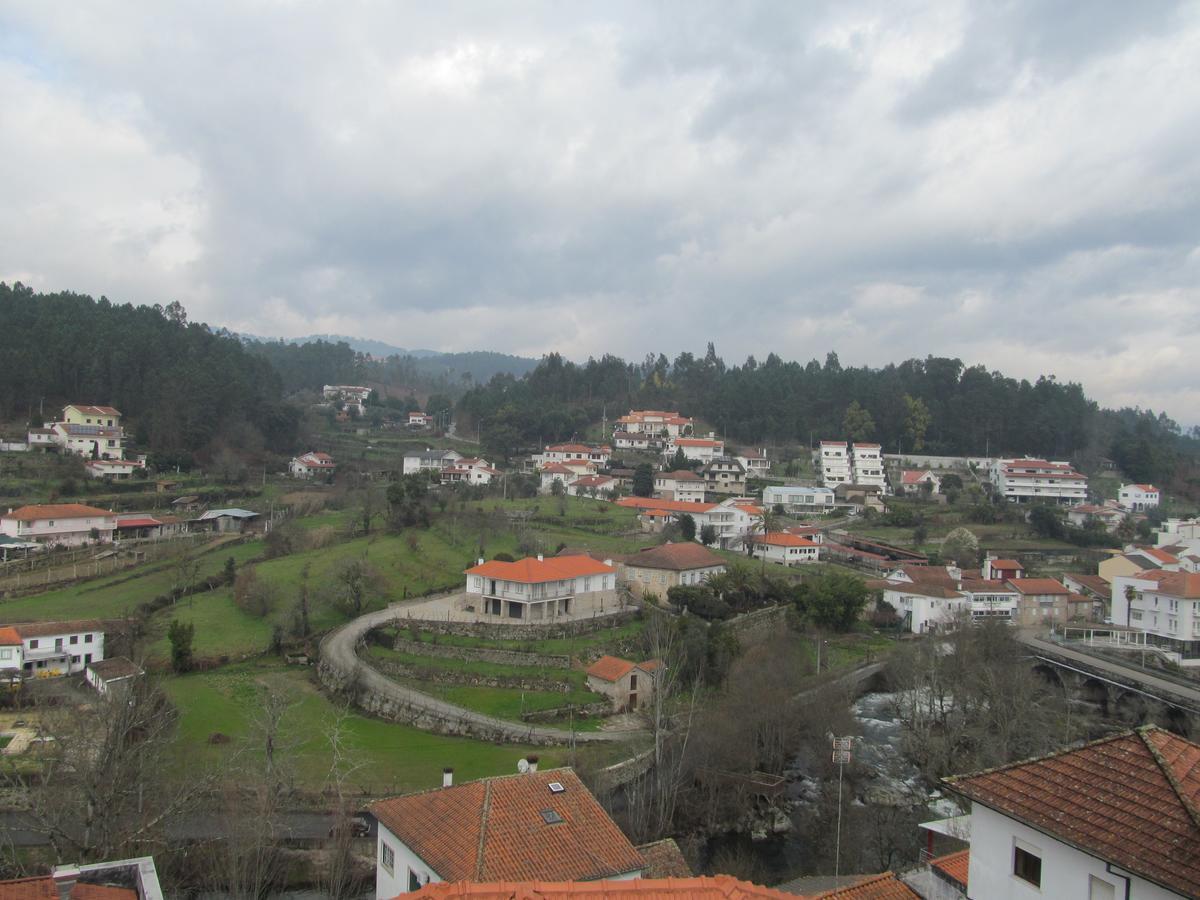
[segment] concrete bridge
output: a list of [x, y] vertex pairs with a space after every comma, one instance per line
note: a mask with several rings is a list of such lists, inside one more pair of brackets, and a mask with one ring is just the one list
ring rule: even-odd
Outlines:
[[1200, 684], [1194, 687], [1141, 669], [1030, 635], [1022, 635], [1017, 639], [1031, 652], [1037, 670], [1046, 678], [1061, 685], [1078, 700], [1097, 707], [1106, 715], [1123, 720], [1133, 725], [1155, 720], [1185, 736], [1200, 734]]

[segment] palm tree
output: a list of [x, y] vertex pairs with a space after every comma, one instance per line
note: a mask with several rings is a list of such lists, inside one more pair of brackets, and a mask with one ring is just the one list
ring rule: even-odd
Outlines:
[[[781, 517], [771, 510], [764, 507], [759, 515], [753, 518], [748, 538], [750, 550], [752, 555], [755, 534], [761, 534], [764, 538], [769, 534], [779, 531], [781, 524]], [[765, 543], [760, 553], [761, 573], [765, 575], [766, 549]]]

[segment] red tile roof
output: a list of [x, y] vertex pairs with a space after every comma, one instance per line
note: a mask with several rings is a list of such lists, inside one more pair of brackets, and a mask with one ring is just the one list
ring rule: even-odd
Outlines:
[[99, 517], [114, 517], [114, 512], [80, 504], [49, 504], [47, 505], [30, 505], [21, 507], [0, 517], [8, 520], [30, 521], [54, 519], [88, 518]]
[[643, 874], [644, 879], [685, 878], [691, 878], [693, 874], [676, 841], [670, 837], [645, 845], [641, 845], [636, 848], [646, 862], [647, 866]]
[[1158, 580], [1158, 592], [1182, 599], [1200, 599], [1200, 574], [1181, 572], [1165, 572]]
[[792, 546], [817, 548], [817, 544], [798, 535], [786, 532], [769, 532], [771, 533], [753, 535], [751, 539], [753, 543], [774, 546]]
[[930, 865], [944, 876], [959, 886], [965, 892], [968, 885], [969, 857], [969, 848], [954, 853], [930, 860]]
[[903, 470], [901, 477], [902, 484], [910, 485], [919, 483], [928, 476], [932, 476], [932, 472], [925, 470]]
[[612, 656], [606, 655], [601, 657], [586, 670], [587, 675], [596, 677], [609, 682], [616, 682], [635, 667], [635, 663]]
[[692, 447], [714, 447], [723, 446], [723, 441], [710, 439], [694, 438], [677, 438], [674, 442], [675, 446]]
[[993, 559], [990, 564], [993, 569], [1006, 569], [1021, 570], [1025, 567], [1018, 561], [1013, 559]]
[[1069, 593], [1068, 589], [1058, 581], [1050, 578], [1010, 578], [1007, 582], [1020, 593], [1024, 595], [1065, 595]]
[[849, 898], [849, 900], [910, 900], [921, 896], [897, 878], [894, 872], [888, 872], [859, 881], [849, 886], [815, 895], [820, 898]]
[[1178, 564], [1179, 560], [1176, 556], [1154, 547], [1138, 545], [1131, 554], [1139, 552], [1158, 562], [1166, 564]]
[[[0, 881], [0, 900], [59, 900], [60, 896], [53, 878], [49, 876]], [[72, 900], [137, 900], [138, 894], [134, 889], [77, 882], [71, 889], [69, 896]]]
[[700, 482], [704, 480], [692, 470], [676, 470], [671, 472], [664, 472], [656, 473], [654, 477], [658, 479], [681, 481], [693, 481]]
[[[445, 881], [524, 881], [538, 880], [589, 881], [643, 870], [645, 861], [570, 768], [492, 778], [376, 802], [369, 807], [378, 820]], [[552, 811], [563, 821], [547, 825], [541, 812]], [[553, 793], [549, 786], [556, 781], [566, 789]]]
[[157, 519], [147, 516], [140, 517], [118, 518], [117, 525], [118, 528], [140, 527], [156, 527], [164, 524]]
[[589, 557], [582, 556], [562, 556], [539, 560], [533, 557], [528, 557], [512, 562], [492, 560], [467, 569], [465, 574], [476, 575], [508, 581], [524, 583], [539, 583], [572, 579], [583, 576], [613, 574], [614, 568]]
[[46, 636], [66, 635], [90, 632], [104, 632], [107, 624], [100, 620], [80, 620], [52, 622], [13, 623], [9, 626], [22, 638], [36, 638]]
[[10, 626], [0, 626], [0, 645], [9, 646], [21, 645], [22, 640], [17, 630]]
[[472, 898], [476, 900], [566, 900], [577, 897], [585, 897], [594, 900], [653, 900], [675, 898], [695, 898], [701, 900], [795, 900], [795, 895], [738, 880], [728, 875], [683, 878], [644, 878], [620, 881], [569, 882], [504, 882], [481, 884], [468, 882], [450, 883], [433, 883], [408, 896], [430, 900], [437, 898]]
[[702, 545], [692, 542], [672, 543], [668, 543], [625, 556], [621, 561], [628, 566], [675, 571], [684, 571], [725, 565], [724, 559]]
[[715, 508], [718, 504], [688, 501], [667, 501], [641, 497], [624, 497], [617, 501], [617, 505], [627, 507], [645, 509], [665, 510], [673, 512], [705, 513]]
[[99, 415], [121, 415], [117, 409], [109, 406], [92, 406], [86, 405], [70, 404], [67, 408], [73, 408], [84, 414]]
[[970, 800], [1022, 822], [1065, 843], [1186, 896], [1200, 896], [1200, 746], [1152, 725], [1096, 741], [1080, 748], [975, 774], [945, 780], [946, 787]]

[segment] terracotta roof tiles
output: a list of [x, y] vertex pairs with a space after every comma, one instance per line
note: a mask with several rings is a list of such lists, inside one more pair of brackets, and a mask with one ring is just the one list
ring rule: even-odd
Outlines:
[[[60, 895], [54, 879], [49, 876], [0, 881], [0, 900], [60, 900]], [[71, 900], [137, 900], [138, 894], [135, 889], [78, 882], [72, 887], [69, 896]]]
[[882, 874], [859, 881], [852, 885], [816, 895], [821, 898], [847, 898], [847, 900], [912, 900], [921, 896], [897, 878], [894, 872], [887, 872]]
[[930, 860], [930, 866], [945, 878], [951, 881], [965, 891], [968, 885], [969, 857], [969, 848]]
[[684, 571], [725, 565], [724, 559], [709, 549], [694, 542], [668, 543], [624, 556], [622, 562], [628, 566], [675, 571]]
[[49, 504], [47, 505], [29, 505], [18, 508], [1, 517], [6, 519], [24, 521], [82, 518], [107, 517], [114, 517], [114, 512], [80, 504]]
[[594, 900], [651, 900], [679, 898], [695, 898], [699, 900], [794, 900], [794, 895], [739, 880], [727, 875], [683, 878], [645, 878], [621, 881], [565, 882], [503, 882], [484, 884], [466, 882], [429, 884], [411, 896], [425, 900], [436, 898], [472, 898], [476, 900], [566, 900], [577, 897], [585, 897]]
[[493, 560], [467, 569], [466, 574], [528, 584], [565, 580], [591, 575], [613, 574], [614, 568], [587, 556], [560, 556], [542, 560], [532, 557], [528, 557], [512, 562]]

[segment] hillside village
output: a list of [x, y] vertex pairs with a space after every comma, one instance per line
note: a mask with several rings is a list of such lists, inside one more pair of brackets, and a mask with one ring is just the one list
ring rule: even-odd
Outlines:
[[[168, 703], [179, 722], [137, 766], [114, 750], [136, 778], [159, 780], [177, 754], [203, 759], [213, 774], [170, 786], [206, 808], [218, 808], [217, 771], [273, 791], [270, 804], [231, 807], [249, 826], [313, 813], [331, 825], [305, 840], [256, 837], [260, 889], [336, 879], [331, 896], [535, 896], [674, 894], [685, 896], [1003, 897], [1012, 878], [1041, 889], [1188, 896], [1200, 890], [1200, 827], [1190, 806], [1200, 785], [1200, 745], [1193, 744], [1200, 686], [1200, 523], [1191, 504], [1104, 467], [1085, 475], [1069, 462], [1015, 455], [994, 458], [892, 453], [867, 440], [819, 440], [809, 449], [738, 445], [680, 410], [631, 409], [593, 438], [552, 443], [503, 459], [460, 437], [450, 416], [379, 408], [376, 388], [327, 384], [309, 409], [313, 440], [278, 470], [249, 473], [226, 459], [192, 471], [164, 467], [132, 441], [119, 408], [81, 404], [5, 443], [0, 461], [23, 502], [0, 514], [0, 740], [11, 784], [54, 765], [82, 766], [54, 708], [71, 703], [99, 734], [112, 726], [116, 702], [134, 712]], [[831, 783], [826, 727], [851, 730], [832, 751], [857, 756], [853, 725], [807, 703], [842, 685], [903, 685], [910, 659], [943, 640], [1001, 646], [1005, 670], [1031, 678], [1058, 731], [1022, 738], [1033, 759], [975, 751], [921, 776], [941, 792], [880, 806], [884, 781], [867, 767], [852, 774], [866, 810], [904, 810], [889, 838], [891, 865], [872, 865], [865, 821], [849, 827], [849, 870], [812, 840], [801, 872], [767, 872], [749, 856], [713, 856], [713, 834], [759, 842], [800, 841], [797, 821], [826, 822], [820, 802], [790, 792], [786, 760], [805, 759], [816, 784]], [[50, 873], [10, 883], [75, 897], [83, 884], [138, 897], [163, 896], [162, 883], [206, 883], [177, 853], [196, 841], [178, 837], [166, 857], [114, 822], [121, 859], [96, 859], [90, 832], [69, 817], [83, 795], [54, 803], [34, 784], [6, 816], [30, 841], [11, 871], [37, 867], [42, 834], [57, 848]], [[788, 664], [775, 725], [768, 710], [727, 708], [762, 653]], [[785, 743], [737, 762], [712, 736], [741, 715], [741, 730], [787, 727]], [[272, 760], [291, 714], [317, 733], [351, 724], [349, 744], [291, 743], [286, 777]], [[1174, 841], [1122, 825], [1141, 803], [1173, 822]], [[222, 827], [200, 840], [230, 865], [248, 852]], [[1106, 761], [1118, 757], [1144, 769], [1145, 790], [1130, 796]], [[711, 736], [688, 752], [684, 710]], [[915, 754], [921, 725], [901, 711], [906, 752]], [[1091, 766], [1087, 791], [1065, 786], [1073, 765]], [[1094, 823], [1085, 833], [1057, 823], [1082, 815]], [[393, 748], [420, 747], [398, 769]], [[1048, 789], [1022, 795], [1035, 774]], [[46, 493], [47, 473], [67, 473]], [[671, 795], [675, 811], [654, 812]]]

